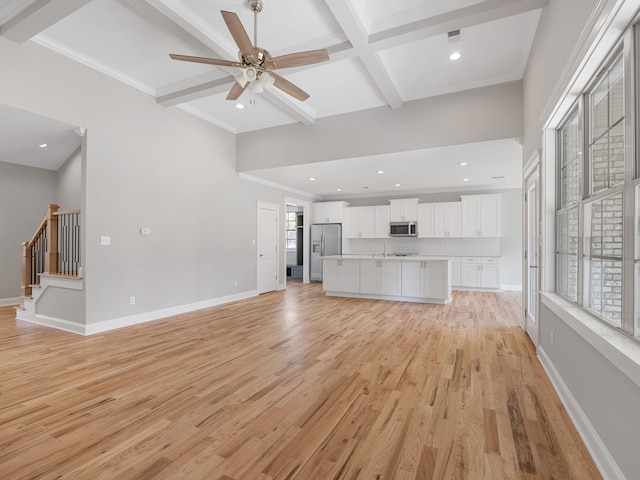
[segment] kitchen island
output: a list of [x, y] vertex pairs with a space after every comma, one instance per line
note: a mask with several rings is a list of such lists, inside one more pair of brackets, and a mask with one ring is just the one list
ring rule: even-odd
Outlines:
[[323, 257], [323, 288], [328, 296], [337, 296], [427, 303], [446, 304], [451, 301], [451, 258], [443, 257], [421, 256], [350, 255], [333, 255]]

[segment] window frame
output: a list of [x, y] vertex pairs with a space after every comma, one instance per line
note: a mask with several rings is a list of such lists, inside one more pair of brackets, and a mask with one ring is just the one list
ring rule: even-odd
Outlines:
[[[608, 54], [561, 121], [555, 129], [555, 172], [555, 195], [554, 226], [558, 229], [558, 214], [567, 213], [577, 205], [578, 213], [578, 267], [577, 296], [576, 301], [559, 292], [558, 235], [554, 236], [556, 257], [554, 261], [556, 284], [555, 293], [578, 306], [601, 321], [640, 342], [640, 321], [636, 322], [636, 317], [640, 318], [640, 305], [636, 305], [640, 298], [636, 299], [636, 288], [640, 293], [640, 285], [636, 285], [635, 271], [636, 265], [640, 265], [640, 245], [636, 247], [636, 227], [635, 223], [636, 207], [636, 187], [640, 188], [640, 178], [636, 178], [640, 168], [636, 152], [640, 151], [640, 133], [637, 120], [640, 115], [640, 105], [636, 105], [635, 99], [640, 89], [639, 77], [635, 70], [640, 67], [640, 27], [634, 22], [624, 33]], [[586, 206], [619, 192], [622, 191], [622, 233], [623, 237], [622, 244], [621, 326], [619, 327], [603, 316], [588, 307], [585, 303], [585, 212]], [[602, 74], [609, 71], [621, 54], [624, 73], [623, 85], [624, 91], [623, 103], [624, 107], [624, 152], [625, 158], [623, 182], [591, 194], [591, 127], [590, 95], [601, 80]], [[578, 115], [582, 157], [579, 167], [579, 188], [578, 201], [562, 206], [562, 174], [561, 167], [563, 159], [562, 129], [571, 121], [577, 110]], [[637, 247], [639, 254], [637, 260], [635, 253]]]

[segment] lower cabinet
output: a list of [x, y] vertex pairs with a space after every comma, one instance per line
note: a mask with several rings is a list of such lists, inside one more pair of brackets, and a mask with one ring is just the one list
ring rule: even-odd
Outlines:
[[460, 261], [460, 282], [459, 286], [464, 287], [499, 289], [501, 288], [501, 269], [500, 258], [494, 257], [462, 257]]
[[461, 265], [459, 257], [452, 257], [451, 262], [451, 282], [453, 287], [461, 286], [461, 270], [460, 265]]
[[402, 296], [410, 297], [433, 298], [448, 298], [448, 262], [444, 261], [402, 261]]
[[325, 291], [346, 292], [357, 292], [361, 289], [359, 283], [360, 278], [359, 269], [360, 261], [356, 259], [324, 259], [323, 268], [323, 287]]
[[378, 260], [372, 259], [370, 260], [360, 260], [360, 293], [365, 294], [372, 294], [398, 296], [401, 294], [401, 266], [402, 262], [397, 260]]

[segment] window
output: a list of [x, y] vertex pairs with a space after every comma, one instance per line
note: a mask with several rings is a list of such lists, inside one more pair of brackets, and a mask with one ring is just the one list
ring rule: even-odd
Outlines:
[[556, 213], [556, 262], [557, 292], [573, 301], [577, 301], [578, 281], [578, 204], [580, 196], [579, 182], [580, 174], [580, 163], [582, 159], [581, 146], [581, 130], [579, 118], [579, 110], [575, 108], [559, 130], [559, 168], [559, 204], [561, 208]]
[[287, 211], [286, 214], [286, 248], [296, 249], [296, 240], [297, 218], [297, 211]]
[[[640, 212], [637, 199], [640, 199], [640, 186], [627, 172], [626, 148], [632, 140], [625, 138], [625, 132], [629, 132], [625, 113], [631, 101], [629, 93], [625, 91], [625, 51], [621, 46], [600, 71], [558, 128], [557, 137], [556, 278], [556, 291], [612, 325], [630, 334], [640, 335]], [[625, 243], [635, 240], [628, 234], [625, 238], [625, 223], [635, 219], [636, 233], [635, 262], [633, 271], [629, 271], [625, 260]], [[630, 211], [633, 204], [625, 205], [626, 198], [635, 198], [636, 212]], [[624, 311], [635, 311], [635, 320], [625, 319]], [[632, 48], [628, 34], [623, 42], [625, 49]], [[635, 282], [635, 295], [625, 293], [634, 292], [633, 288], [625, 289]]]

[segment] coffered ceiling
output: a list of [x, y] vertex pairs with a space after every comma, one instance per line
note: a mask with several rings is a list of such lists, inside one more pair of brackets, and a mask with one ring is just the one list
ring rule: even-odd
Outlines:
[[[274, 88], [259, 94], [247, 89], [237, 102], [225, 100], [239, 69], [170, 60], [169, 53], [236, 60], [238, 50], [220, 13], [221, 9], [236, 12], [249, 35], [253, 37], [253, 13], [245, 0], [0, 0], [0, 35], [18, 43], [33, 41], [87, 65], [150, 95], [167, 108], [181, 108], [231, 132], [240, 133], [298, 122], [311, 126], [319, 118], [382, 106], [401, 110], [405, 103], [432, 96], [515, 80], [522, 78], [544, 0], [264, 0], [264, 8], [258, 15], [258, 45], [275, 56], [305, 50], [324, 48], [329, 51], [330, 61], [309, 66], [279, 70], [280, 74], [310, 94], [308, 101], [301, 102]], [[455, 61], [448, 59], [453, 52], [460, 52], [461, 58]], [[456, 30], [461, 33], [450, 38], [448, 33]]]

